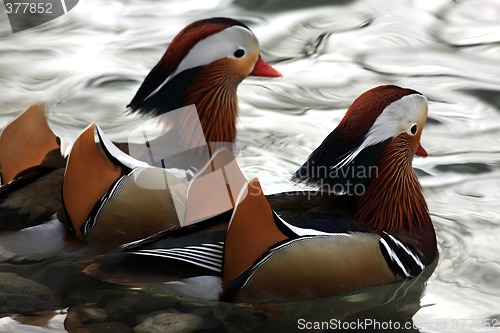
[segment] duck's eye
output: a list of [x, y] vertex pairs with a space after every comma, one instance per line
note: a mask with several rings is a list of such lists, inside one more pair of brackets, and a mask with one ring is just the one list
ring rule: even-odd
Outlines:
[[413, 124], [409, 130], [409, 134], [413, 135], [417, 135], [416, 134], [418, 130], [418, 128], [417, 124]]
[[239, 58], [243, 57], [245, 55], [245, 51], [242, 49], [237, 49], [234, 53], [234, 57]]

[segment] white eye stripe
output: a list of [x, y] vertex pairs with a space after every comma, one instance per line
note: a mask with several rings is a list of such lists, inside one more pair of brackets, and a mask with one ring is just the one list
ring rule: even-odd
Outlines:
[[425, 118], [427, 114], [427, 100], [425, 96], [418, 94], [407, 95], [396, 101], [388, 105], [378, 117], [370, 129], [361, 145], [356, 149], [351, 152], [334, 167], [339, 169], [351, 162], [361, 151], [367, 147], [372, 146], [394, 137], [407, 130], [411, 124], [415, 123], [420, 119]]
[[196, 44], [192, 48], [184, 58], [174, 72], [166, 78], [164, 82], [149, 95], [146, 99], [157, 93], [165, 84], [178, 74], [186, 70], [197, 67], [207, 65], [215, 61], [229, 57], [234, 58], [234, 52], [239, 48], [244, 49], [246, 54], [251, 48], [259, 46], [257, 39], [251, 31], [241, 26], [232, 26], [201, 40]]
[[417, 122], [418, 120], [426, 117], [427, 113], [427, 100], [425, 96], [418, 94], [410, 94], [412, 95], [407, 95], [387, 106], [377, 119], [367, 135], [365, 141], [373, 142], [371, 145], [384, 141], [389, 138], [397, 136], [412, 124]]
[[258, 46], [257, 40], [251, 31], [241, 26], [232, 26], [210, 36], [198, 42], [189, 52], [177, 68], [173, 75], [182, 71], [192, 68], [209, 64], [217, 60], [232, 56], [238, 48], [247, 49], [252, 46]]

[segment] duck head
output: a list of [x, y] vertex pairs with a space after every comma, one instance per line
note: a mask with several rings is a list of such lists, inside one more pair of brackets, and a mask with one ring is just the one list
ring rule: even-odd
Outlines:
[[385, 231], [392, 233], [408, 230], [430, 221], [427, 206], [417, 177], [412, 167], [412, 163], [414, 155], [427, 156], [427, 153], [420, 143], [421, 134], [426, 121], [428, 109], [427, 100], [423, 95], [416, 91], [391, 85], [387, 85], [374, 88], [360, 95], [351, 106], [337, 127], [310, 156], [308, 160], [293, 174], [295, 180], [319, 187], [323, 190], [352, 196], [356, 203], [356, 218], [363, 224], [375, 231]]
[[207, 142], [234, 142], [236, 134], [237, 100], [236, 91], [239, 83], [249, 75], [272, 77], [277, 77], [282, 75], [261, 59], [258, 40], [249, 28], [240, 22], [229, 18], [211, 18], [194, 22], [186, 27], [174, 38], [158, 64], [151, 70], [128, 106], [132, 112], [157, 115], [195, 103]]

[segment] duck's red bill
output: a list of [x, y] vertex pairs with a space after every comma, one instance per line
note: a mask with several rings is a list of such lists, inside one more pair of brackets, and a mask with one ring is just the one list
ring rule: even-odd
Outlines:
[[253, 76], [274, 77], [280, 77], [282, 76], [280, 72], [279, 72], [270, 65], [265, 62], [260, 56], [253, 70], [253, 71], [249, 74]]
[[419, 146], [418, 146], [416, 151], [415, 154], [419, 156], [426, 157], [428, 156], [428, 153], [427, 152], [419, 142]]

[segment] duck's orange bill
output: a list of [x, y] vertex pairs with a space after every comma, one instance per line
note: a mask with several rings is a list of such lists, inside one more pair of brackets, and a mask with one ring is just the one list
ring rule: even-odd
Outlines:
[[259, 58], [253, 70], [253, 71], [249, 74], [253, 76], [274, 77], [280, 77], [282, 76], [280, 72], [279, 72], [259, 57]]
[[419, 142], [419, 146], [418, 146], [416, 151], [415, 154], [419, 156], [426, 157], [428, 156], [428, 153], [427, 152]]

